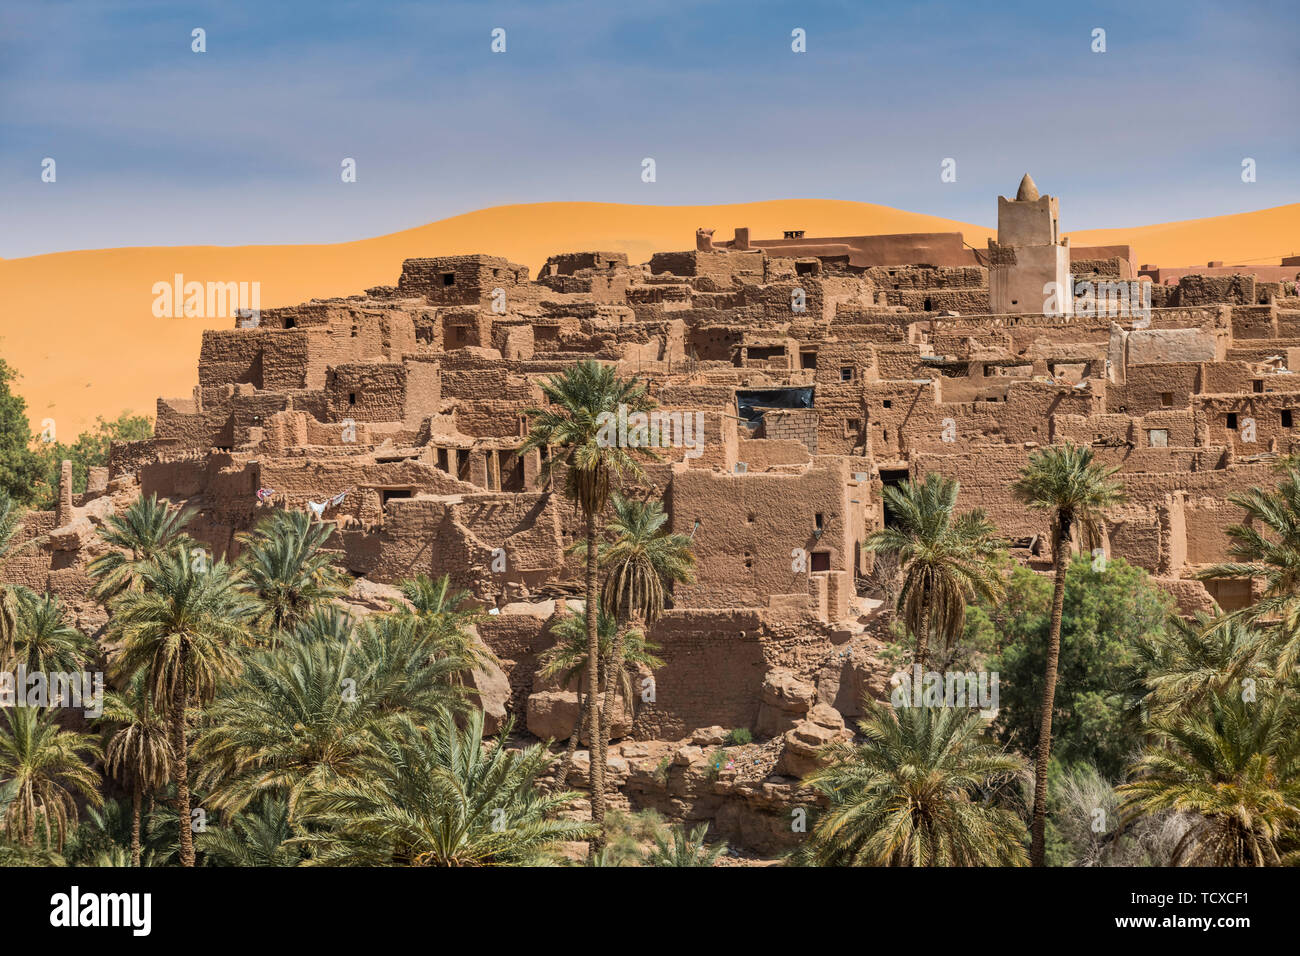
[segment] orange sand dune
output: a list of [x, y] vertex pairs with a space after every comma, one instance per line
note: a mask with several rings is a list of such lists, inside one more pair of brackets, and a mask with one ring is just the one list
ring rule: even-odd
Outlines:
[[[961, 231], [969, 244], [981, 249], [994, 231], [984, 227], [864, 203], [824, 200], [785, 200], [733, 205], [664, 207], [595, 203], [546, 203], [493, 207], [377, 238], [337, 244], [223, 247], [146, 247], [79, 251], [0, 261], [0, 355], [22, 374], [17, 390], [26, 398], [33, 425], [53, 417], [61, 440], [69, 441], [101, 415], [112, 418], [125, 409], [152, 415], [158, 396], [189, 396], [196, 381], [196, 365], [202, 329], [234, 327], [231, 319], [154, 318], [152, 285], [181, 273], [188, 282], [260, 282], [262, 308], [294, 304], [311, 298], [357, 294], [370, 285], [395, 284], [403, 258], [481, 252], [503, 256], [536, 270], [553, 253], [596, 249], [626, 252], [634, 263], [647, 260], [652, 252], [693, 248], [696, 227], [716, 227], [718, 239], [730, 238], [733, 226], [747, 225], [755, 237], [779, 236], [784, 229], [803, 229], [809, 236]], [[1183, 266], [1216, 259], [1233, 262], [1287, 254], [1300, 236], [1300, 204], [1237, 215], [1120, 230], [1095, 230], [1072, 234], [1075, 244], [1131, 243], [1138, 261]]]

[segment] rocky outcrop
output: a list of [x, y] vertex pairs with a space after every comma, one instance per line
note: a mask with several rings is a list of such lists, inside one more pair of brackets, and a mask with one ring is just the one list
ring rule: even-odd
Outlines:
[[807, 717], [783, 735], [783, 749], [777, 767], [777, 772], [783, 775], [800, 778], [825, 765], [826, 759], [820, 748], [836, 741], [851, 739], [852, 734], [846, 729], [843, 716], [835, 709], [824, 703], [818, 703], [808, 713]]

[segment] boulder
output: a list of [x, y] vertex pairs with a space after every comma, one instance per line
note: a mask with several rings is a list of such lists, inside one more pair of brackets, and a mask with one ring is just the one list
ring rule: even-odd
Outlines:
[[784, 734], [782, 754], [776, 768], [778, 774], [800, 778], [825, 765], [826, 761], [821, 749], [826, 745], [836, 741], [850, 739], [852, 735], [845, 727], [843, 716], [832, 707], [824, 703], [819, 703], [809, 711], [806, 718]]
[[475, 700], [484, 712], [484, 734], [496, 734], [504, 725], [507, 718], [507, 709], [511, 694], [509, 680], [499, 664], [488, 659], [483, 665], [472, 670], [467, 677], [467, 683], [475, 692]]
[[[567, 740], [572, 733], [578, 717], [578, 706], [577, 693], [573, 691], [549, 690], [529, 694], [526, 711], [526, 725], [529, 733], [541, 739]], [[616, 739], [629, 735], [632, 728], [632, 716], [621, 696], [616, 699], [612, 715], [611, 738]], [[584, 730], [580, 738], [583, 745], [590, 745], [589, 734]]]
[[813, 684], [800, 680], [789, 669], [777, 668], [769, 672], [761, 687], [759, 708], [756, 728], [760, 735], [771, 737], [779, 736], [797, 724], [810, 709], [817, 700], [817, 689]]

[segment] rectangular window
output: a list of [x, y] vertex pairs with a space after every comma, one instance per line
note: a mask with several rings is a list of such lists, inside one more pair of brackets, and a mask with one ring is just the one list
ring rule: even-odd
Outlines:
[[1150, 429], [1148, 433], [1150, 447], [1168, 447], [1168, 431], [1165, 429]]
[[1162, 407], [1172, 407], [1173, 403], [1173, 393], [1165, 392], [1161, 394], [1161, 403]]
[[841, 381], [847, 382], [853, 379], [853, 366], [841, 366], [840, 373]]
[[811, 570], [814, 572], [826, 572], [830, 571], [830, 558], [831, 556], [829, 551], [820, 551], [811, 553]]
[[1226, 427], [1230, 430], [1236, 430], [1237, 426], [1237, 413], [1228, 413], [1226, 416]]
[[1280, 415], [1281, 417], [1281, 427], [1290, 429], [1293, 423], [1292, 420], [1292, 411], [1288, 409], [1281, 411]]
[[442, 276], [443, 286], [452, 286], [455, 282], [455, 275], [453, 271], [448, 273], [443, 273]]
[[1255, 393], [1264, 393], [1264, 384], [1263, 380], [1254, 380], [1252, 384], [1254, 394]]

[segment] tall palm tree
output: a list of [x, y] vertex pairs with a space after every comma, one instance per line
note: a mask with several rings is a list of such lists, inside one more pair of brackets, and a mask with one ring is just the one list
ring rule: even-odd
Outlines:
[[[563, 473], [563, 495], [583, 513], [586, 526], [586, 572], [585, 585], [587, 638], [589, 659], [598, 659], [598, 626], [596, 606], [598, 521], [619, 481], [626, 475], [640, 479], [644, 473], [632, 451], [654, 456], [646, 448], [626, 448], [617, 440], [609, 441], [609, 421], [624, 409], [628, 415], [651, 408], [645, 385], [636, 378], [622, 380], [613, 366], [586, 359], [538, 384], [550, 407], [529, 409], [525, 412], [531, 420], [530, 431], [519, 452], [523, 455], [532, 449], [551, 449], [540, 470], [539, 481], [546, 486], [559, 468]], [[592, 816], [598, 827], [593, 845], [599, 847], [605, 802], [603, 761], [592, 759], [590, 777]], [[589, 727], [598, 728], [600, 719], [596, 709], [599, 697], [598, 668], [588, 668], [587, 706]]]
[[191, 705], [204, 706], [213, 699], [219, 683], [237, 674], [241, 665], [234, 649], [246, 635], [246, 623], [257, 610], [238, 589], [237, 578], [222, 560], [197, 570], [183, 550], [176, 548], [139, 569], [140, 590], [125, 591], [118, 600], [111, 626], [124, 643], [115, 665], [124, 680], [141, 673], [153, 707], [169, 721], [173, 762], [172, 777], [176, 785], [180, 861], [183, 866], [194, 866], [195, 857], [190, 820], [191, 809], [186, 736], [186, 708]]
[[103, 527], [97, 531], [102, 542], [113, 549], [90, 562], [86, 569], [97, 581], [93, 593], [98, 600], [105, 603], [127, 590], [135, 590], [140, 587], [142, 570], [154, 559], [176, 546], [189, 546], [192, 542], [183, 530], [198, 512], [191, 508], [178, 509], [159, 499], [155, 493], [146, 498], [140, 495], [123, 513], [108, 516]]
[[168, 723], [154, 706], [141, 672], [127, 682], [125, 690], [105, 694], [102, 720], [110, 729], [105, 755], [105, 769], [124, 781], [129, 781], [132, 789], [132, 814], [130, 846], [131, 865], [138, 867], [141, 861], [141, 812], [144, 795], [167, 786], [174, 761]]
[[[586, 673], [588, 657], [585, 618], [567, 614], [554, 622], [550, 629], [557, 642], [540, 655], [541, 675], [546, 678], [558, 677], [562, 688], [577, 683], [578, 715], [555, 781], [557, 787], [565, 786], [581, 732], [585, 729], [593, 741], [581, 678]], [[640, 628], [622, 628], [615, 617], [598, 604], [598, 639], [599, 649], [597, 668], [608, 675], [615, 641], [622, 640], [621, 658], [624, 664], [653, 669], [663, 666], [663, 660], [653, 654], [659, 647], [648, 641]], [[624, 667], [617, 670], [620, 681], [618, 691], [631, 705], [635, 699], [628, 670]], [[607, 678], [605, 683], [607, 695], [611, 689]]]
[[1048, 770], [1050, 758], [1052, 720], [1059, 659], [1066, 578], [1069, 561], [1069, 548], [1077, 531], [1084, 547], [1092, 547], [1102, 540], [1103, 510], [1124, 500], [1121, 483], [1111, 479], [1119, 467], [1096, 463], [1090, 448], [1067, 442], [1032, 454], [1013, 487], [1015, 494], [1031, 509], [1051, 511], [1051, 537], [1054, 565], [1054, 587], [1036, 763], [1031, 852], [1031, 865], [1043, 866], [1045, 862], [1045, 834]]
[[867, 699], [867, 715], [859, 724], [865, 743], [831, 743], [824, 752], [831, 762], [804, 780], [829, 798], [830, 807], [817, 823], [808, 841], [793, 857], [796, 862], [826, 866], [999, 866], [1024, 864], [1024, 827], [1016, 813], [983, 800], [980, 793], [1028, 772], [1023, 758], [997, 749], [981, 736], [981, 720], [976, 711], [946, 707], [906, 707], [898, 709]]
[[1246, 704], [1239, 695], [1211, 693], [1207, 711], [1158, 720], [1152, 726], [1158, 742], [1146, 749], [1133, 767], [1135, 779], [1118, 787], [1122, 810], [1129, 818], [1168, 811], [1190, 814], [1195, 821], [1173, 852], [1172, 865], [1263, 866], [1300, 861], [1300, 735], [1296, 735], [1293, 704], [1281, 697]]
[[0, 729], [0, 780], [5, 781], [10, 799], [4, 811], [4, 833], [28, 849], [34, 845], [38, 818], [43, 822], [46, 849], [55, 848], [62, 851], [69, 824], [77, 821], [79, 800], [98, 807], [102, 802], [98, 777], [87, 761], [100, 756], [100, 748], [91, 736], [62, 729], [45, 709], [25, 707], [3, 708], [6, 726]]
[[558, 842], [584, 839], [591, 835], [592, 825], [559, 817], [560, 809], [578, 795], [571, 792], [541, 793], [535, 780], [552, 759], [541, 744], [515, 751], [504, 746], [507, 730], [490, 746], [483, 745], [483, 713], [475, 708], [459, 726], [453, 716], [445, 713], [422, 728], [405, 716], [398, 718], [379, 746], [380, 752], [364, 759], [361, 773], [329, 780], [303, 794], [305, 833], [295, 840], [315, 851], [308, 864], [369, 866], [378, 865], [439, 866], [525, 865], [542, 861]]
[[1203, 579], [1217, 578], [1260, 579], [1264, 587], [1262, 598], [1253, 605], [1230, 613], [1225, 617], [1261, 627], [1277, 645], [1277, 670], [1280, 675], [1290, 673], [1300, 659], [1300, 467], [1293, 463], [1287, 466], [1276, 489], [1268, 490], [1256, 486], [1243, 493], [1230, 495], [1228, 500], [1245, 510], [1247, 521], [1225, 529], [1230, 540], [1228, 553], [1237, 560], [1205, 568], [1196, 577]]
[[238, 563], [244, 575], [243, 590], [257, 598], [261, 608], [255, 619], [256, 626], [275, 645], [281, 632], [291, 632], [309, 612], [343, 593], [343, 573], [321, 548], [332, 533], [332, 526], [312, 522], [310, 512], [280, 510], [260, 524], [253, 533], [236, 536], [242, 548]]
[[95, 649], [94, 641], [68, 623], [67, 612], [56, 595], [48, 593], [38, 595], [25, 589], [19, 593], [19, 625], [14, 643], [14, 661], [25, 666], [28, 672], [59, 672], [70, 673], [80, 671]]
[[[672, 584], [693, 581], [695, 563], [688, 535], [668, 532], [665, 527], [668, 517], [661, 502], [629, 499], [615, 493], [611, 500], [613, 515], [605, 529], [613, 538], [602, 550], [599, 559], [606, 572], [601, 604], [618, 620], [631, 622], [636, 631], [657, 621], [665, 609]], [[598, 753], [592, 757], [604, 762], [611, 733], [614, 701], [613, 681], [616, 671], [626, 680], [623, 651], [625, 628], [619, 627], [616, 633], [604, 684], [604, 702], [597, 741]]]
[[646, 862], [655, 867], [713, 867], [727, 849], [727, 844], [721, 841], [712, 845], [705, 842], [708, 824], [704, 823], [690, 830], [689, 836], [682, 826], [669, 828], [667, 832], [655, 834], [655, 845], [646, 856]]
[[240, 867], [291, 867], [299, 865], [304, 857], [302, 846], [289, 842], [294, 835], [287, 799], [264, 793], [248, 811], [233, 815], [229, 823], [208, 830], [197, 838], [198, 848], [204, 852], [206, 859], [215, 861], [218, 865]]
[[960, 487], [958, 482], [931, 472], [920, 482], [907, 481], [883, 487], [882, 497], [895, 522], [869, 536], [864, 546], [871, 552], [896, 556], [904, 572], [896, 610], [916, 638], [916, 661], [924, 670], [928, 659], [931, 632], [948, 647], [963, 632], [966, 604], [977, 596], [996, 602], [1002, 591], [1002, 582], [993, 560], [1000, 548], [995, 529], [980, 508], [957, 514], [955, 508]]

